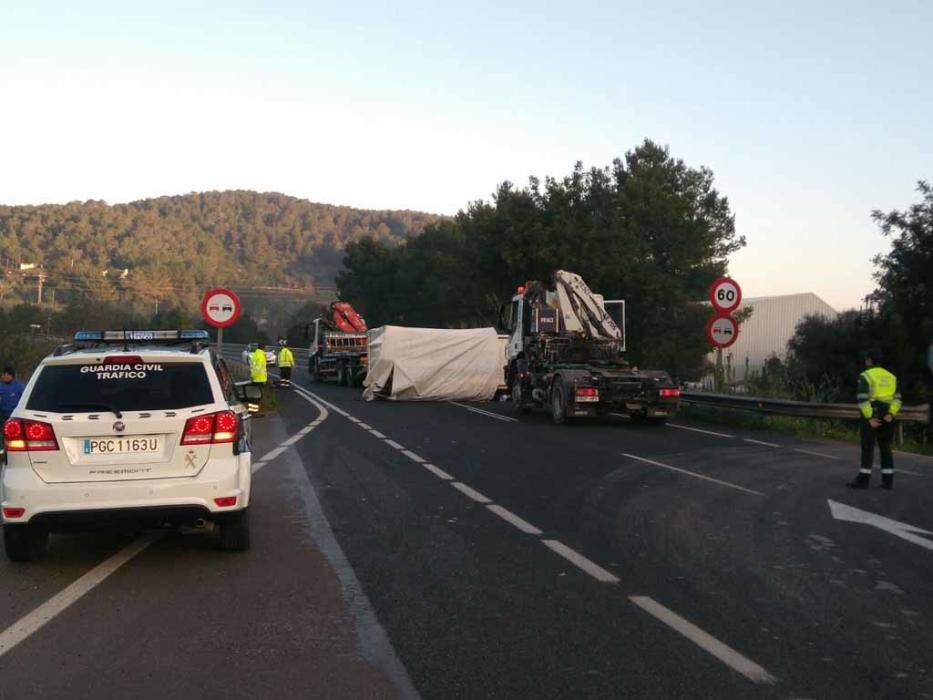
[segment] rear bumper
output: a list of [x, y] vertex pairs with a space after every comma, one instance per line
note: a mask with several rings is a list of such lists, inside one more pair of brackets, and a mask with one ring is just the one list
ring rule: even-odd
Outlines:
[[[249, 453], [227, 458], [211, 460], [196, 477], [100, 482], [48, 483], [41, 480], [29, 465], [9, 464], [3, 469], [2, 488], [2, 508], [25, 508], [23, 517], [3, 519], [5, 524], [43, 522], [50, 525], [82, 523], [86, 525], [118, 519], [136, 519], [177, 522], [216, 517], [221, 514], [241, 510], [249, 506], [251, 485], [251, 461]], [[213, 499], [236, 496], [236, 505], [220, 508]]]

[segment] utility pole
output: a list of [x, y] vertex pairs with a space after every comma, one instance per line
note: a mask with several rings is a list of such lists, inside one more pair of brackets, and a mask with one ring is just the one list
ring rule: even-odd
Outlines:
[[37, 305], [42, 305], [42, 298], [43, 284], [47, 277], [44, 272], [40, 270], [37, 277], [38, 281], [37, 294]]

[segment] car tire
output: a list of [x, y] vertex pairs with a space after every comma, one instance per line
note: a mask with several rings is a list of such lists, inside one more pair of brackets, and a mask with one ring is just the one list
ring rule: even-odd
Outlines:
[[247, 552], [250, 548], [249, 508], [229, 514], [220, 522], [220, 536], [219, 547], [222, 551], [233, 552]]
[[6, 555], [12, 562], [25, 562], [34, 561], [41, 558], [45, 553], [48, 541], [48, 532], [34, 525], [28, 524], [5, 524], [3, 528], [4, 544]]
[[552, 419], [555, 425], [560, 425], [565, 424], [567, 420], [567, 397], [563, 382], [559, 377], [553, 380], [551, 391], [551, 397]]

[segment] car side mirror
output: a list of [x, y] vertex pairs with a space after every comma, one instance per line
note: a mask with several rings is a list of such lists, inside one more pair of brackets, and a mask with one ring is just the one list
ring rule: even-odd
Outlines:
[[234, 386], [234, 393], [237, 399], [242, 403], [247, 405], [252, 404], [259, 405], [262, 400], [262, 390], [260, 386], [251, 382], [237, 382]]

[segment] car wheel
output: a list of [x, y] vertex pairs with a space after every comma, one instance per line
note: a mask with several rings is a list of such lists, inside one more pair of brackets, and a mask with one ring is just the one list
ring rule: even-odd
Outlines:
[[42, 557], [45, 553], [48, 541], [48, 532], [32, 524], [21, 524], [15, 525], [7, 524], [3, 526], [4, 546], [7, 557], [13, 562], [25, 562], [34, 561]]
[[229, 514], [220, 522], [220, 539], [219, 546], [222, 551], [233, 552], [244, 552], [250, 550], [249, 508]]
[[566, 409], [567, 398], [563, 382], [558, 376], [553, 382], [551, 390], [551, 397], [552, 419], [555, 424], [560, 425], [564, 424], [567, 420]]

